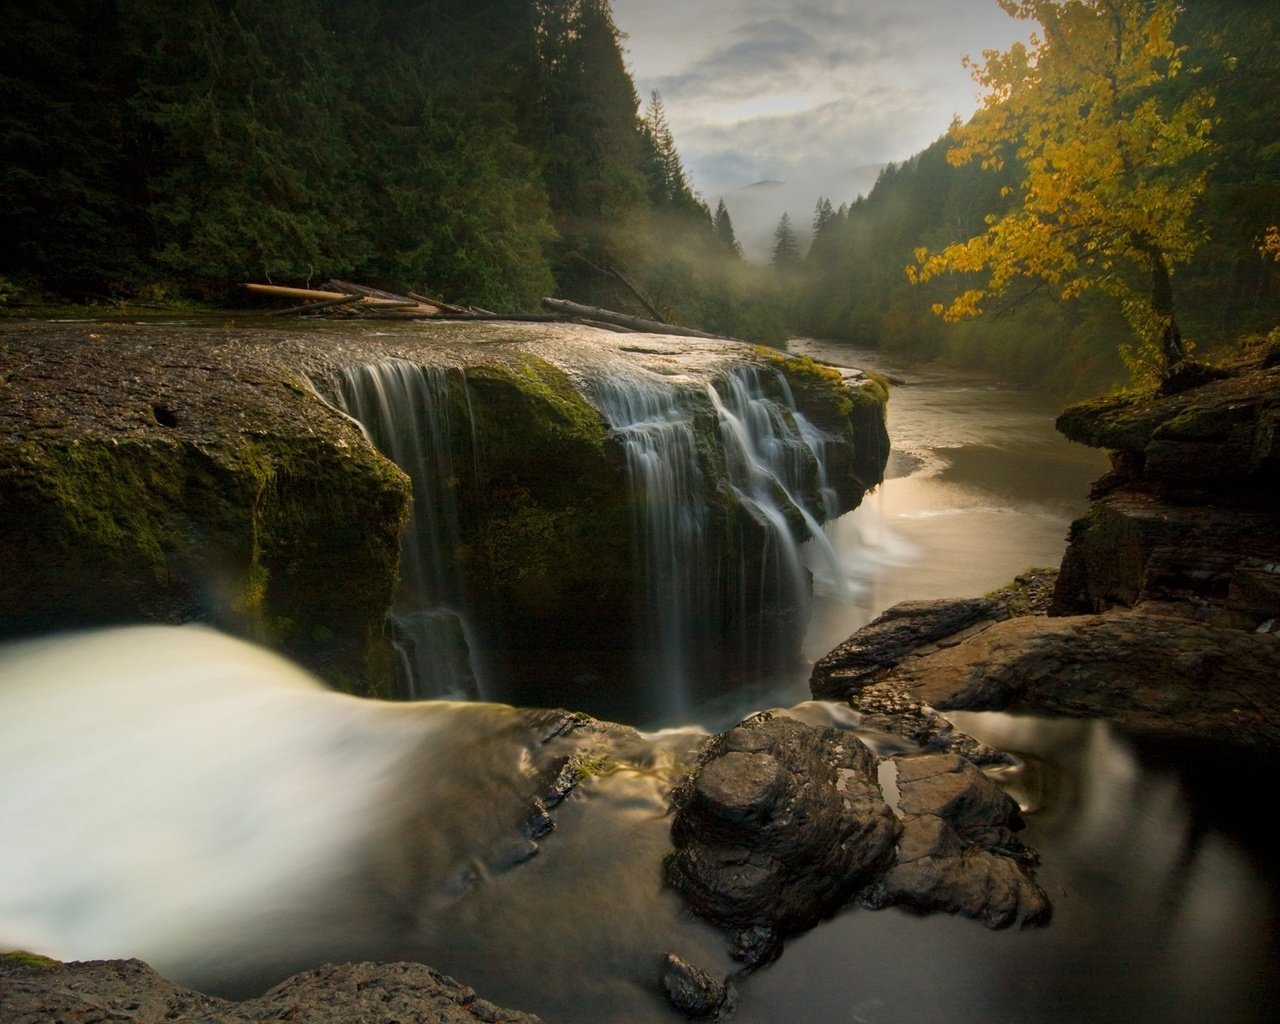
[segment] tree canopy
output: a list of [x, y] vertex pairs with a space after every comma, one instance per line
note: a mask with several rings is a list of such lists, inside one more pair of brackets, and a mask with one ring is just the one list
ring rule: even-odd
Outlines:
[[985, 231], [935, 252], [921, 246], [908, 275], [922, 283], [949, 271], [988, 276], [934, 310], [950, 321], [978, 315], [991, 297], [1003, 295], [1017, 282], [1035, 278], [1068, 300], [1093, 287], [1119, 299], [1129, 321], [1148, 351], [1159, 341], [1165, 365], [1181, 356], [1172, 282], [1173, 269], [1189, 260], [1203, 239], [1192, 220], [1210, 168], [1213, 96], [1207, 89], [1186, 82], [1197, 70], [1184, 64], [1187, 48], [1173, 38], [1179, 5], [1170, 0], [999, 0], [999, 5], [1014, 17], [1038, 20], [1042, 31], [1006, 52], [989, 51], [974, 77], [987, 91], [983, 106], [968, 124], [954, 126], [948, 160], [957, 166], [975, 161], [994, 172], [1014, 163], [1021, 178], [1005, 190], [1017, 198], [1005, 212], [989, 214]]

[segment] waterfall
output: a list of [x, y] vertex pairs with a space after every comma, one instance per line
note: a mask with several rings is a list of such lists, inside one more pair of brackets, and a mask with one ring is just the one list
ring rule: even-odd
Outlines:
[[625, 451], [631, 512], [633, 555], [639, 581], [633, 613], [636, 635], [633, 651], [635, 681], [660, 696], [667, 711], [686, 713], [701, 654], [718, 623], [710, 510], [704, 473], [699, 462], [695, 434], [693, 393], [665, 382], [613, 377], [597, 382], [593, 397]]
[[475, 654], [478, 649], [458, 557], [460, 546], [457, 466], [455, 462], [455, 434], [451, 404], [453, 378], [458, 380], [471, 450], [472, 472], [478, 460], [468, 395], [460, 375], [440, 368], [419, 366], [401, 359], [339, 371], [335, 380], [340, 407], [361, 424], [368, 440], [409, 475], [413, 486], [411, 517], [402, 543], [399, 586], [391, 616], [393, 642], [400, 658], [398, 678], [404, 696], [417, 699], [430, 697], [475, 698], [480, 692]]
[[[799, 412], [785, 377], [779, 372], [741, 366], [705, 388], [717, 415], [729, 486], [748, 517], [738, 521], [738, 570], [730, 575], [737, 638], [738, 670], [745, 678], [759, 680], [786, 669], [796, 657], [796, 645], [807, 627], [811, 594], [810, 562], [826, 576], [843, 578], [838, 557], [820, 521], [839, 507], [835, 493], [828, 483], [826, 464], [826, 435]], [[808, 542], [809, 559], [801, 548]]]
[[835, 578], [840, 575], [838, 560], [820, 521], [838, 508], [836, 493], [828, 484], [825, 462], [827, 436], [799, 412], [785, 378], [778, 372], [741, 366], [704, 387], [680, 386], [672, 380], [617, 376], [595, 382], [592, 394], [625, 454], [628, 484], [632, 497], [632, 541], [639, 582], [633, 612], [636, 636], [633, 663], [637, 684], [664, 697], [668, 712], [687, 711], [692, 694], [723, 691], [731, 685], [767, 682], [795, 664], [808, 616], [812, 563]]

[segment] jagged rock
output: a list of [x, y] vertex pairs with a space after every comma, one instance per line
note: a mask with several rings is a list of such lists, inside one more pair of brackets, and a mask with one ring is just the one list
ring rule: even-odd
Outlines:
[[731, 955], [750, 970], [776, 959], [787, 936], [808, 929], [855, 897], [868, 906], [899, 904], [924, 912], [940, 910], [977, 917], [994, 927], [1046, 921], [1050, 904], [1027, 873], [1036, 858], [1013, 833], [1023, 825], [1016, 805], [966, 759], [953, 755], [897, 757], [896, 814], [880, 793], [876, 757], [852, 735], [761, 713], [712, 741], [699, 766], [673, 794], [672, 840], [677, 850], [667, 860], [667, 879], [697, 914], [732, 932]]
[[1095, 491], [1098, 503], [1073, 525], [1054, 604], [1056, 614], [1078, 614], [1154, 602], [1179, 604], [1184, 613], [1232, 627], [1252, 629], [1280, 613], [1280, 602], [1259, 571], [1280, 560], [1280, 519], [1276, 514], [1275, 479], [1280, 463], [1280, 370], [1271, 354], [1275, 347], [1253, 359], [1224, 370], [1204, 385], [1164, 396], [1117, 396], [1074, 405], [1059, 416], [1058, 429], [1074, 440], [1112, 450], [1113, 471]]
[[1274, 712], [1280, 669], [1280, 636], [1218, 627], [1182, 617], [1143, 612], [1114, 610], [1103, 615], [1060, 618], [1023, 618], [997, 623], [953, 646], [905, 659], [887, 679], [938, 709], [1007, 710], [1111, 718], [1131, 728], [1245, 745], [1280, 745], [1280, 717]]
[[1037, 858], [1014, 833], [1024, 826], [1017, 804], [969, 761], [955, 755], [928, 755], [896, 759], [897, 812], [903, 819], [896, 864], [865, 898], [874, 905], [900, 905], [917, 912], [947, 911], [979, 919], [991, 927], [1043, 923], [1050, 915], [1050, 902], [1026, 871]]
[[732, 984], [727, 979], [723, 982], [716, 981], [705, 971], [685, 961], [672, 952], [666, 955], [661, 982], [663, 989], [673, 1006], [690, 1017], [723, 1019], [733, 1013], [736, 1001]]
[[751, 968], [774, 958], [785, 935], [809, 928], [841, 906], [889, 862], [898, 827], [878, 788], [875, 756], [854, 737], [829, 729], [812, 728], [792, 719], [764, 714], [748, 719], [713, 742], [700, 767], [676, 792], [672, 837], [676, 850], [667, 860], [666, 877], [698, 914], [718, 925], [741, 932], [765, 929], [742, 937], [737, 950]]
[[927, 644], [950, 638], [976, 623], [993, 618], [998, 614], [999, 607], [994, 600], [974, 598], [903, 602], [890, 608], [816, 663], [810, 679], [810, 689], [816, 699], [846, 699], [858, 690], [882, 677], [905, 656]]
[[236, 1003], [212, 997], [172, 984], [139, 960], [101, 961], [35, 966], [0, 957], [0, 1012], [6, 1024], [77, 1024], [92, 1020], [126, 1020], [134, 1024], [163, 1024], [172, 1020], [199, 1021], [203, 1024], [250, 1024], [254, 1022], [295, 1021], [301, 1024], [348, 1024], [353, 1021], [395, 1021], [399, 1024], [538, 1024], [537, 1016], [499, 1007], [477, 996], [473, 990], [426, 966], [412, 963], [327, 965], [291, 977], [258, 998]]
[[1235, 507], [1274, 508], [1274, 473], [1280, 462], [1275, 425], [1280, 414], [1280, 368], [1263, 358], [1231, 368], [1229, 376], [1172, 395], [1156, 396], [1118, 395], [1077, 404], [1065, 410], [1057, 421], [1058, 429], [1074, 441], [1123, 453], [1124, 458], [1116, 465], [1126, 487], [1187, 501]]

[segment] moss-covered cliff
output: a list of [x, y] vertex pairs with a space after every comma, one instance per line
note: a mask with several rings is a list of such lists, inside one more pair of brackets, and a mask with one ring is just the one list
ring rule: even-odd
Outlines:
[[[509, 674], [549, 668], [565, 678], [596, 674], [627, 646], [637, 569], [623, 448], [589, 398], [588, 380], [617, 372], [639, 372], [696, 390], [736, 365], [780, 371], [804, 414], [830, 436], [837, 508], [819, 509], [819, 517], [851, 508], [880, 478], [884, 461], [883, 391], [868, 379], [746, 346], [683, 339], [643, 338], [575, 328], [526, 325], [289, 325], [259, 323], [11, 323], [0, 326], [0, 562], [0, 637], [118, 622], [205, 620], [291, 653], [339, 686], [357, 692], [390, 693], [391, 663], [384, 622], [397, 582], [397, 559], [411, 491], [406, 476], [371, 446], [354, 420], [338, 411], [329, 384], [340, 370], [394, 359], [448, 369], [455, 451], [466, 454], [449, 485], [460, 504], [460, 548], [454, 552], [487, 638], [508, 652]], [[716, 466], [714, 418], [708, 401], [703, 430], [706, 466]]]

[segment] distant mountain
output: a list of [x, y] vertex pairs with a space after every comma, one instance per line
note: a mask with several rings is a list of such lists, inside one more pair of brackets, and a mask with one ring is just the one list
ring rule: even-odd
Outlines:
[[[738, 239], [748, 260], [766, 264], [770, 259], [776, 226], [783, 213], [787, 213], [804, 249], [808, 247], [810, 226], [819, 197], [827, 197], [837, 207], [871, 191], [884, 165], [862, 165], [850, 169], [842, 182], [804, 178], [786, 181], [767, 179], [733, 189], [723, 196]], [[708, 197], [713, 208], [720, 196]]]

